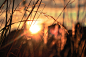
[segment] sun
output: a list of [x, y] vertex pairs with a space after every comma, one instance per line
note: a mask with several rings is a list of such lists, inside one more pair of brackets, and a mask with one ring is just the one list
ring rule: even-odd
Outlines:
[[[36, 21], [31, 22], [33, 21], [29, 22], [31, 21], [27, 22], [27, 29], [29, 28], [29, 31], [33, 34], [35, 34], [41, 30], [41, 26], [40, 24], [39, 26], [37, 21], [35, 22]], [[31, 26], [30, 28], [28, 25], [32, 25]], [[33, 24], [31, 24], [31, 23], [32, 23]]]
[[32, 34], [36, 34], [39, 30], [40, 32], [40, 26], [36, 25], [31, 25], [30, 30]]

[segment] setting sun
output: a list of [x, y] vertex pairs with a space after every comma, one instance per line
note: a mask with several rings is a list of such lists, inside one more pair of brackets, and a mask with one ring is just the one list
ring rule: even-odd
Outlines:
[[34, 34], [38, 32], [39, 30], [40, 32], [40, 27], [37, 25], [32, 25], [30, 28], [31, 33]]

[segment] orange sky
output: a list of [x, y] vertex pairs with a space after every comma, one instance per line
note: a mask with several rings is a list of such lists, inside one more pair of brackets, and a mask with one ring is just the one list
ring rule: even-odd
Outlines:
[[[63, 8], [64, 4], [63, 0], [57, 0], [59, 1], [55, 0], [43, 0], [41, 6], [40, 6], [38, 11], [41, 11], [40, 12], [38, 12], [35, 18], [34, 17], [35, 21], [37, 18], [38, 22], [37, 20], [38, 24], [42, 25], [44, 22], [46, 26], [52, 25], [51, 24], [55, 21], [50, 17], [49, 16], [55, 17], [53, 18], [57, 19], [57, 17], [58, 19], [58, 23], [59, 21], [62, 25], [63, 23], [63, 14], [62, 12], [61, 16], [58, 15], [60, 15], [60, 14], [62, 11], [64, 7]], [[71, 22], [72, 20], [74, 24], [75, 23], [77, 22], [77, 13], [78, 11], [77, 6], [77, 2], [78, 0], [71, 0], [71, 2], [70, 3], [73, 1], [72, 6], [74, 7], [72, 8], [66, 8], [65, 11], [65, 15], [64, 22], [65, 24], [64, 25], [69, 29], [73, 28], [72, 27], [72, 23]], [[21, 20], [24, 13], [24, 8], [22, 7], [25, 7], [20, 5], [20, 8], [22, 9], [16, 9], [20, 11], [16, 11], [13, 16], [13, 23]], [[80, 9], [79, 17], [80, 15], [79, 19], [81, 23], [83, 21], [84, 26], [86, 26], [86, 19], [85, 21], [86, 17], [85, 19], [83, 19], [86, 13], [86, 10], [83, 10], [86, 9], [86, 6], [84, 9], [84, 6], [82, 6]], [[6, 13], [5, 12], [0, 16], [0, 20], [4, 19], [4, 21], [5, 23], [5, 18], [4, 18]], [[12, 29], [17, 28], [19, 23], [17, 23], [13, 25], [12, 28]], [[33, 12], [31, 17], [29, 17], [29, 19], [33, 19], [35, 12], [34, 12]], [[20, 1], [21, 0], [16, 1], [18, 0], [16, 0], [15, 4], [15, 8], [16, 6]], [[81, 0], [80, 3], [81, 5], [82, 3], [82, 5], [86, 2], [82, 2], [86, 0]], [[38, 6], [38, 4], [34, 10], [35, 11], [36, 11], [36, 10]], [[28, 9], [28, 10], [31, 9], [32, 6], [31, 5]], [[30, 0], [27, 0], [26, 4], [27, 2], [28, 4]], [[66, 5], [69, 0], [66, 0], [66, 4], [65, 2]], [[71, 19], [70, 13], [72, 13], [72, 17]], [[44, 9], [43, 10], [44, 4], [46, 5]], [[4, 26], [4, 24], [3, 22], [3, 26], [1, 26], [2, 29]], [[29, 13], [30, 12], [27, 12], [27, 16]], [[70, 7], [70, 5], [69, 3], [68, 7]], [[37, 1], [35, 0], [32, 1], [36, 1], [34, 3]], [[42, 14], [39, 13], [41, 12], [42, 12]], [[8, 14], [10, 15], [9, 12]], [[39, 19], [38, 17], [39, 15]], [[58, 17], [58, 16], [60, 17], [59, 18]], [[25, 17], [24, 19], [26, 19]], [[10, 12], [11, 14], [11, 11]], [[47, 16], [49, 17], [46, 17]]]

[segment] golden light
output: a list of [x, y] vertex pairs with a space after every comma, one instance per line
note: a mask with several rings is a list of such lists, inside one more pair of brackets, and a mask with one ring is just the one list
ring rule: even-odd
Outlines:
[[[31, 22], [33, 21], [27, 21], [27, 29], [29, 29], [29, 31], [33, 34], [34, 34], [38, 33], [41, 29], [41, 25], [38, 25], [38, 22], [36, 21]], [[31, 25], [31, 26], [30, 27], [30, 25]]]
[[33, 25], [37, 24], [37, 21], [32, 21], [34, 22], [30, 21], [27, 21], [27, 25]]
[[29, 21], [25, 22], [29, 25]]
[[32, 25], [30, 28], [31, 33], [34, 34], [38, 32], [39, 30], [40, 32], [40, 27], [37, 25]]

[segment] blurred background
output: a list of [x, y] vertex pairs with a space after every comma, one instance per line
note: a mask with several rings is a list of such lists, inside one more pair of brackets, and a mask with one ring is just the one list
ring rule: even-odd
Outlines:
[[77, 57], [85, 57], [86, 55], [86, 21], [86, 0], [0, 0], [0, 56], [3, 57]]

